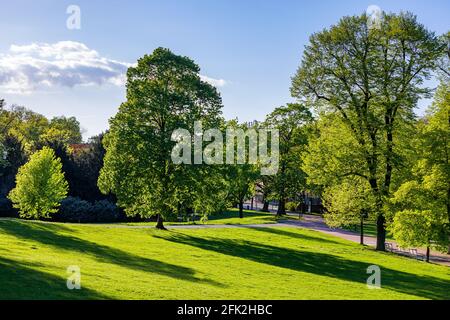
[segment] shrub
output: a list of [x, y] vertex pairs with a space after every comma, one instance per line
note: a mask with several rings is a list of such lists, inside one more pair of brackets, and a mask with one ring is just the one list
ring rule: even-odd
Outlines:
[[61, 202], [59, 213], [55, 214], [53, 217], [54, 221], [67, 222], [87, 223], [98, 222], [115, 222], [123, 220], [123, 216], [115, 204], [107, 200], [96, 201], [94, 204], [76, 197], [68, 197]]
[[286, 210], [291, 211], [297, 211], [298, 207], [297, 203], [293, 202], [287, 202], [285, 206], [286, 208]]
[[118, 221], [122, 219], [122, 215], [121, 215], [119, 210], [115, 204], [107, 200], [99, 200], [101, 201], [96, 201], [92, 206], [92, 210], [94, 213], [97, 222], [113, 222]]
[[94, 216], [92, 210], [92, 205], [88, 202], [79, 198], [73, 197], [68, 197], [62, 201], [59, 210], [59, 212], [52, 216], [54, 220], [64, 222], [95, 222]]
[[18, 209], [21, 217], [38, 219], [39, 218], [48, 218], [50, 214], [57, 212], [61, 200], [65, 198], [68, 190], [68, 185], [64, 177], [62, 170], [62, 165], [60, 159], [56, 157], [54, 151], [48, 147], [44, 147], [43, 149], [33, 154], [28, 162], [20, 168], [16, 177], [16, 187], [9, 193], [9, 198], [13, 203], [14, 208]]
[[9, 199], [1, 197], [0, 198], [0, 217], [17, 217], [17, 212], [13, 207], [12, 203]]

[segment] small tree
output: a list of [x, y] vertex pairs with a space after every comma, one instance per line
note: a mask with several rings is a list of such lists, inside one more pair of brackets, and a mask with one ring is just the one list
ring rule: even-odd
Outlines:
[[441, 250], [446, 248], [447, 240], [444, 224], [442, 222], [442, 216], [430, 210], [404, 210], [397, 213], [394, 218], [390, 229], [398, 243], [401, 247], [416, 246], [424, 246], [427, 248], [426, 257], [426, 262], [429, 262], [430, 251], [430, 247], [435, 247]]
[[265, 126], [279, 129], [280, 157], [280, 167], [278, 172], [271, 180], [271, 188], [273, 195], [279, 202], [277, 216], [285, 215], [286, 211], [285, 204], [290, 199], [296, 198], [299, 192], [306, 189], [306, 175], [301, 168], [301, 154], [304, 152], [307, 141], [308, 124], [312, 122], [313, 118], [311, 113], [304, 105], [289, 102], [286, 106], [282, 106], [277, 108], [266, 117]]
[[375, 200], [370, 191], [370, 189], [363, 179], [359, 179], [353, 178], [332, 186], [325, 188], [322, 197], [327, 213], [324, 215], [325, 221], [330, 227], [354, 226], [355, 225], [360, 224], [360, 244], [364, 244], [364, 220], [370, 219], [373, 220], [373, 215], [375, 204]]
[[10, 192], [9, 197], [13, 203], [15, 208], [19, 209], [20, 216], [26, 218], [48, 218], [50, 214], [56, 212], [61, 200], [66, 197], [68, 190], [68, 185], [64, 177], [62, 170], [62, 165], [60, 159], [56, 157], [54, 151], [48, 147], [44, 147], [43, 149], [33, 154], [28, 162], [20, 168], [16, 178], [16, 187]]

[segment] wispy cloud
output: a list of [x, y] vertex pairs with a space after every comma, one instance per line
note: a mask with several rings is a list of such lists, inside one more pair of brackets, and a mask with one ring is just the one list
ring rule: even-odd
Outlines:
[[215, 79], [204, 75], [200, 75], [201, 80], [206, 82], [216, 87], [224, 87], [227, 83], [227, 81], [223, 79]]
[[[83, 43], [70, 41], [63, 41], [52, 44], [44, 43], [35, 43], [28, 45], [11, 45], [7, 54], [0, 54], [0, 91], [15, 94], [29, 94], [37, 90], [44, 90], [55, 87], [91, 86], [109, 84], [117, 86], [124, 86], [126, 79], [126, 70], [133, 64], [114, 60], [102, 56], [96, 51], [89, 48]], [[201, 76], [203, 80], [217, 87], [223, 87], [227, 82], [222, 79], [215, 79], [205, 76]]]

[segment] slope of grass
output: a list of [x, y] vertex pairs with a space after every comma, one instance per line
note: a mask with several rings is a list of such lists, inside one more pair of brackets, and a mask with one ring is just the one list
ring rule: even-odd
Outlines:
[[[364, 223], [364, 234], [365, 236], [369, 236], [376, 237], [377, 235], [377, 227], [375, 222], [370, 221]], [[354, 225], [352, 226], [344, 227], [344, 229], [360, 234], [360, 225]], [[389, 240], [393, 240], [393, 237], [387, 229], [386, 235], [386, 239]]]
[[[172, 222], [168, 221], [164, 223], [167, 225], [175, 225], [198, 224], [200, 225], [205, 224], [235, 224], [239, 225], [246, 224], [261, 224], [276, 223], [277, 221], [275, 214], [271, 213], [262, 212], [253, 210], [244, 210], [243, 214], [243, 218], [239, 218], [239, 209], [232, 208], [224, 212], [217, 214], [209, 216], [206, 221], [200, 221], [200, 217], [196, 217], [196, 221], [184, 222]], [[134, 226], [147, 225], [154, 226], [156, 222], [130, 222], [124, 224]]]
[[[450, 299], [450, 276], [448, 268], [375, 251], [319, 232], [293, 228], [256, 228], [182, 229], [167, 231], [118, 227], [71, 225], [10, 220], [0, 220], [0, 299], [108, 299], [112, 298], [133, 299]], [[366, 287], [367, 267], [374, 264], [381, 266], [381, 290], [371, 290]], [[81, 290], [70, 290], [66, 288], [67, 266], [76, 265], [81, 269]]]

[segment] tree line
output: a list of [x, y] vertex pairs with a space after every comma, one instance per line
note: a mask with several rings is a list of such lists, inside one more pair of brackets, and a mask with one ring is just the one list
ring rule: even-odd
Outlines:
[[[76, 177], [68, 180], [68, 193], [89, 200], [90, 196], [107, 197], [121, 208], [127, 216], [157, 217], [157, 227], [163, 229], [163, 221], [173, 215], [191, 212], [201, 213], [206, 216], [237, 204], [243, 217], [243, 202], [257, 191], [263, 195], [266, 210], [269, 199], [278, 201], [278, 215], [285, 215], [287, 202], [301, 202], [303, 191], [313, 192], [321, 197], [326, 208], [325, 219], [330, 226], [352, 225], [363, 218], [375, 221], [377, 229], [377, 250], [385, 250], [386, 230], [390, 231], [400, 244], [442, 249], [448, 246], [450, 230], [449, 101], [449, 33], [439, 37], [419, 23], [412, 13], [384, 14], [378, 28], [371, 27], [367, 15], [344, 17], [336, 25], [312, 35], [304, 51], [299, 68], [292, 79], [291, 94], [295, 101], [275, 109], [261, 122], [243, 124], [236, 120], [226, 121], [222, 115], [222, 100], [216, 88], [200, 79], [198, 65], [190, 58], [174, 54], [168, 49], [160, 48], [142, 58], [127, 71], [126, 99], [110, 122], [108, 133], [91, 141], [91, 147], [82, 160], [66, 147], [72, 143], [80, 143], [81, 136], [77, 119], [61, 117], [48, 120], [26, 109], [15, 107], [8, 111], [2, 106], [0, 120], [3, 148], [9, 149], [3, 162], [2, 180], [13, 173], [37, 150], [50, 161], [62, 161], [62, 167], [55, 165], [45, 170], [64, 171], [67, 179], [72, 169]], [[172, 131], [181, 128], [193, 132], [194, 121], [202, 121], [204, 128], [233, 128], [270, 127], [279, 129], [280, 166], [277, 175], [262, 176], [258, 172], [258, 164], [228, 165], [186, 165], [173, 163], [170, 156], [175, 143], [171, 138]], [[418, 100], [434, 95], [434, 101], [424, 117], [419, 117], [414, 113]], [[437, 78], [440, 84], [436, 91], [424, 85], [431, 78]], [[17, 204], [21, 201], [17, 185], [10, 198]], [[83, 182], [77, 181], [87, 167], [92, 169]], [[85, 186], [93, 189], [86, 192]]]

